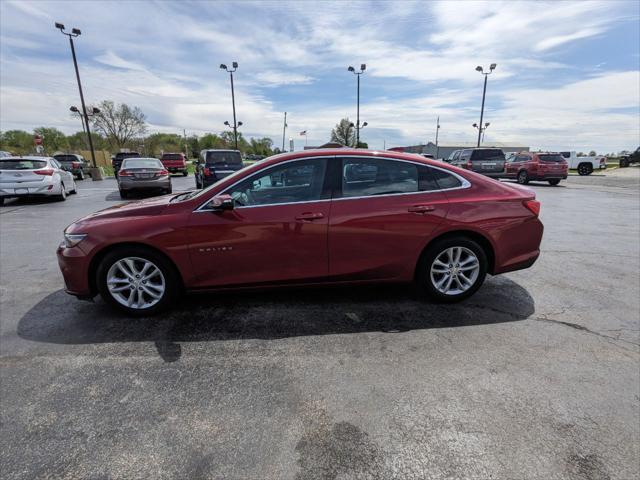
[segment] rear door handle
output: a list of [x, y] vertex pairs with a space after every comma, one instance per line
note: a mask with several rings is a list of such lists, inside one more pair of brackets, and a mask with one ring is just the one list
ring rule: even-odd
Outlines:
[[294, 217], [299, 221], [311, 221], [324, 218], [324, 214], [319, 212], [306, 212]]
[[435, 209], [435, 207], [431, 205], [416, 205], [408, 208], [408, 212], [422, 214], [436, 210]]

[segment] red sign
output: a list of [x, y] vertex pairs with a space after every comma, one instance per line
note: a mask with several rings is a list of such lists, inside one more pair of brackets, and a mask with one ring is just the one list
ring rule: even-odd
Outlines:
[[43, 139], [41, 135], [36, 135], [38, 134], [34, 135], [34, 143], [37, 145], [42, 145], [43, 141]]

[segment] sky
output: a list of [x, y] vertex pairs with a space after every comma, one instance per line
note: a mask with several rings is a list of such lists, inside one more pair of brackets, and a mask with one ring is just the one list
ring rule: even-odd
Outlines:
[[87, 104], [108, 100], [140, 107], [146, 115], [150, 132], [171, 132], [189, 135], [223, 131], [225, 120], [232, 121], [229, 75], [219, 68], [220, 63], [240, 65], [234, 77], [237, 114], [245, 137], [271, 137], [277, 147], [282, 145], [283, 114], [287, 111], [287, 138], [292, 137], [298, 150], [306, 143], [300, 132], [306, 130], [308, 145], [319, 145], [329, 140], [332, 127], [342, 118], [356, 119], [356, 78], [346, 67], [367, 64], [361, 79], [360, 118], [369, 125], [361, 130], [361, 140], [378, 149], [435, 141], [436, 119], [440, 116], [440, 145], [474, 142], [478, 133], [471, 124], [479, 122], [484, 77], [474, 68], [498, 64], [488, 79], [484, 121], [489, 122], [484, 143], [501, 142], [543, 149], [609, 152], [635, 149], [640, 142], [640, 1], [522, 2], [311, 1], [215, 2], [80, 1], [76, 2], [0, 0], [0, 131], [50, 126], [71, 134], [81, 129], [79, 118], [70, 116], [69, 107], [80, 103], [68, 41], [54, 26], [54, 21], [82, 31], [75, 44]]

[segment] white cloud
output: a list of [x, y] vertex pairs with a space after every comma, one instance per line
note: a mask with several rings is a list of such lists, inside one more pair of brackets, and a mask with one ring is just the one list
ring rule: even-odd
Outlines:
[[122, 58], [109, 49], [108, 51], [103, 54], [96, 57], [95, 60], [103, 64], [110, 66], [124, 69], [144, 71], [145, 69], [142, 65], [132, 62], [126, 60]]

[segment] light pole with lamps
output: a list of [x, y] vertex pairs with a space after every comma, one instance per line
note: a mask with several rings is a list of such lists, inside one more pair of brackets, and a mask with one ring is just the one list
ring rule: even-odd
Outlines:
[[481, 138], [482, 142], [478, 142], [478, 146], [479, 148], [480, 144], [484, 142], [484, 138], [486, 129], [490, 126], [490, 123], [486, 121], [483, 127], [481, 126], [479, 127], [477, 123], [474, 123], [473, 126], [474, 128], [479, 129], [479, 135], [481, 135]]
[[435, 158], [438, 159], [439, 152], [438, 139], [439, 131], [440, 127], [439, 120], [439, 116], [437, 117], [436, 136], [435, 140], [436, 148], [436, 153]]
[[[360, 147], [359, 146], [359, 131], [361, 127], [360, 123], [359, 114], [360, 92], [360, 77], [366, 69], [366, 64], [362, 63], [360, 67], [360, 71], [357, 71], [350, 65], [347, 70], [353, 73], [357, 76], [357, 117], [355, 126], [356, 128], [356, 148]], [[362, 128], [366, 125], [366, 121], [364, 126], [363, 124]]]
[[[498, 64], [492, 63], [488, 72], [484, 72], [484, 71], [482, 66], [477, 66], [475, 70], [484, 75], [484, 80], [483, 95], [482, 100], [481, 113], [479, 125], [482, 125], [485, 101], [487, 82], [487, 78], [493, 71]], [[481, 140], [482, 128], [479, 128], [478, 135], [477, 146], [480, 147]]]
[[[81, 83], [77, 61], [73, 39], [81, 34], [81, 30], [74, 27], [70, 33], [65, 32], [65, 27], [63, 24], [55, 22], [55, 27], [60, 30], [62, 34], [68, 36], [70, 44], [79, 91], [83, 115], [92, 158], [92, 162], [93, 168], [97, 170], [95, 153], [91, 136], [89, 122]], [[93, 180], [102, 180], [102, 175], [95, 170], [91, 175]]]
[[[237, 70], [238, 66], [238, 62], [232, 62], [232, 69], [228, 69], [228, 67], [224, 64], [220, 64], [219, 68], [224, 70], [230, 74], [231, 88], [232, 97], [233, 119], [233, 123], [234, 139], [235, 149], [238, 150], [238, 146], [237, 129], [243, 122], [237, 122], [236, 118], [235, 99], [234, 90], [233, 73]], [[230, 126], [228, 121], [224, 124]]]

